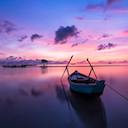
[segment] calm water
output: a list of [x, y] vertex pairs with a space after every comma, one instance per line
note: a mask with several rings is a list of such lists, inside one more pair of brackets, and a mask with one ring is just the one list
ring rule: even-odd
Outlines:
[[[65, 90], [68, 101], [66, 100], [60, 79], [64, 69], [63, 67], [53, 68], [42, 68], [38, 67], [22, 68], [2, 68], [1, 66], [0, 71], [0, 128], [128, 128], [128, 102], [118, 95], [108, 87], [106, 85], [103, 95], [99, 98], [91, 99], [71, 93], [69, 87], [67, 80], [67, 76], [66, 74], [63, 80], [63, 86]], [[121, 66], [119, 67], [100, 67], [94, 68], [97, 74], [99, 79], [105, 79], [107, 84], [119, 91], [125, 96], [128, 97], [128, 66]], [[88, 73], [90, 69], [81, 67], [77, 68], [75, 68], [84, 73]], [[70, 73], [76, 69], [74, 68], [70, 68]]]

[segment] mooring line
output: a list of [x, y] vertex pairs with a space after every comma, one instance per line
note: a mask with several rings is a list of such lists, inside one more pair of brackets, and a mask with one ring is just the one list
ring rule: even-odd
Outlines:
[[128, 97], [125, 96], [119, 92], [119, 91], [112, 87], [107, 84], [108, 87], [113, 91], [120, 96], [125, 100], [128, 102]]

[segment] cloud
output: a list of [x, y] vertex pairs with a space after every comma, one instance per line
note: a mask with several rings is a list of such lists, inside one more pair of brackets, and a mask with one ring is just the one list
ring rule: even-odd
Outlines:
[[78, 17], [74, 17], [76, 18], [74, 19], [81, 20], [79, 21], [84, 20], [84, 17], [80, 16], [76, 16]]
[[7, 20], [3, 20], [5, 21], [0, 21], [0, 33], [7, 33], [8, 34], [13, 32], [17, 30], [17, 28], [15, 24]]
[[102, 4], [91, 4], [87, 5], [86, 9], [89, 10], [96, 10], [103, 9], [104, 5]]
[[[88, 4], [86, 7], [86, 10], [94, 11], [97, 10], [101, 10], [105, 11], [110, 8], [111, 10], [112, 8], [111, 9], [112, 5], [113, 5], [121, 1], [122, 0], [106, 0], [106, 2], [104, 3]], [[120, 9], [122, 9], [121, 7]], [[116, 7], [116, 9], [117, 9], [117, 8]]]
[[108, 5], [106, 6], [111, 6], [111, 5], [121, 1], [122, 0], [107, 0], [106, 4]]
[[36, 34], [32, 34], [30, 38], [32, 42], [39, 39], [43, 37], [42, 35]]
[[65, 26], [67, 27], [60, 26], [56, 32], [55, 33], [55, 43], [62, 43], [60, 44], [66, 43], [69, 37], [76, 37], [78, 34], [79, 33], [76, 27], [77, 26], [71, 25], [73, 26]]
[[71, 48], [72, 47], [78, 46], [78, 43], [74, 43], [76, 44], [72, 44]]
[[109, 34], [104, 34], [103, 33], [102, 38], [106, 38], [110, 36]]
[[98, 45], [97, 50], [101, 51], [100, 50], [110, 49], [116, 46], [116, 45], [112, 43], [107, 43], [109, 44], [102, 44]]
[[110, 37], [112, 35], [108, 34], [104, 34], [102, 35], [97, 39], [99, 40]]
[[21, 42], [28, 38], [28, 36], [26, 35], [21, 36], [18, 40], [20, 42]]
[[79, 45], [85, 44], [88, 40], [89, 39], [85, 39], [79, 38], [75, 40], [75, 41], [71, 46], [71, 47], [75, 47]]

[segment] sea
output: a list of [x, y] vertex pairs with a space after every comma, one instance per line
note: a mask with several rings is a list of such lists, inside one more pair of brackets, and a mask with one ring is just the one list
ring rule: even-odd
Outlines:
[[[66, 71], [63, 77], [61, 77], [66, 67], [62, 66], [44, 66], [46, 67], [38, 66], [32, 66], [24, 68], [6, 68], [0, 67], [0, 128], [128, 128], [128, 65], [112, 65], [108, 66], [95, 66], [94, 69], [99, 80], [105, 80], [105, 88], [103, 93], [100, 97], [96, 97], [90, 98], [70, 91], [69, 84], [67, 80], [68, 75]], [[73, 66], [68, 68], [70, 73], [76, 70], [88, 75], [91, 67], [77, 66], [77, 67]], [[95, 77], [92, 71], [92, 77]]]

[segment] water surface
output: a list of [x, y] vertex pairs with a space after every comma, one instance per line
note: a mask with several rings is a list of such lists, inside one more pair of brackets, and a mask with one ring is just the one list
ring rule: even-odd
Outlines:
[[[89, 98], [75, 94], [70, 92], [66, 73], [63, 79], [63, 86], [60, 80], [62, 74], [64, 69], [63, 67], [56, 67], [42, 68], [38, 67], [18, 68], [2, 68], [1, 66], [0, 71], [0, 127], [3, 128], [48, 128], [109, 128], [123, 128], [121, 127], [128, 128], [128, 102], [123, 98], [117, 94], [108, 87], [106, 85], [103, 95], [99, 98]], [[96, 67], [95, 70], [99, 79], [106, 79], [106, 84], [114, 88], [120, 92], [120, 93], [126, 97], [128, 97], [128, 66], [121, 66], [117, 67]], [[72, 72], [77, 69], [83, 73], [88, 74], [90, 69], [86, 67], [73, 67], [68, 71]], [[63, 87], [65, 88], [66, 96], [64, 92]]]

